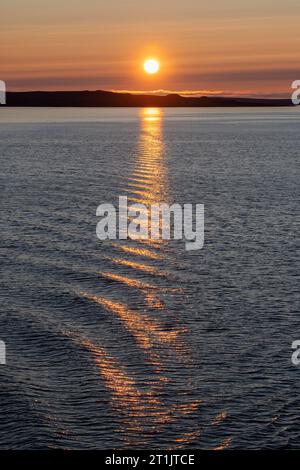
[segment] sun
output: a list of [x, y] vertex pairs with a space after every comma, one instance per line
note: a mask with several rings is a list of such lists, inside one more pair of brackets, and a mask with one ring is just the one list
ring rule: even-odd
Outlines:
[[155, 59], [147, 59], [144, 63], [144, 71], [148, 74], [155, 74], [159, 71], [160, 67], [160, 66], [159, 62]]

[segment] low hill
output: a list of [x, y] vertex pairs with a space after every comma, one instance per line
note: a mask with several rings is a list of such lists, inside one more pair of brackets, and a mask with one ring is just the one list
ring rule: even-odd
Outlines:
[[177, 94], [170, 94], [165, 96], [137, 95], [126, 93], [120, 93], [104, 91], [53, 91], [15, 92], [8, 92], [6, 99], [6, 106], [37, 107], [230, 107], [253, 106], [293, 106], [291, 100], [287, 99], [274, 99], [223, 97], [183, 97]]

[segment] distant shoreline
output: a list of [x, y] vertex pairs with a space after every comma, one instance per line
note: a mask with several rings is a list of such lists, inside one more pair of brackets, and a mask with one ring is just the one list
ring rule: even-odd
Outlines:
[[254, 98], [202, 96], [203, 97], [183, 97], [177, 94], [170, 94], [165, 96], [141, 95], [137, 95], [126, 93], [120, 93], [98, 90], [100, 91], [41, 91], [19, 92], [7, 92], [6, 97], [6, 105], [1, 105], [5, 107], [254, 107], [295, 106], [290, 99], [276, 99]]

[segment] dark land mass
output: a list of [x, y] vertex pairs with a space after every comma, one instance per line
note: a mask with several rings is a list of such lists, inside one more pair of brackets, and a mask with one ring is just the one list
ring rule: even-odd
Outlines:
[[291, 99], [273, 99], [251, 98], [221, 97], [183, 97], [177, 94], [170, 94], [165, 96], [137, 95], [126, 93], [120, 93], [104, 91], [60, 91], [11, 92], [7, 93], [6, 106], [37, 107], [218, 107], [265, 106], [293, 106]]

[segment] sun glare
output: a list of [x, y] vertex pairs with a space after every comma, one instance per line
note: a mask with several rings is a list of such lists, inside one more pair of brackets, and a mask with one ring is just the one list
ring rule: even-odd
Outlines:
[[154, 59], [149, 59], [144, 62], [144, 69], [146, 73], [151, 74], [155, 74], [159, 71], [160, 65], [158, 61]]

